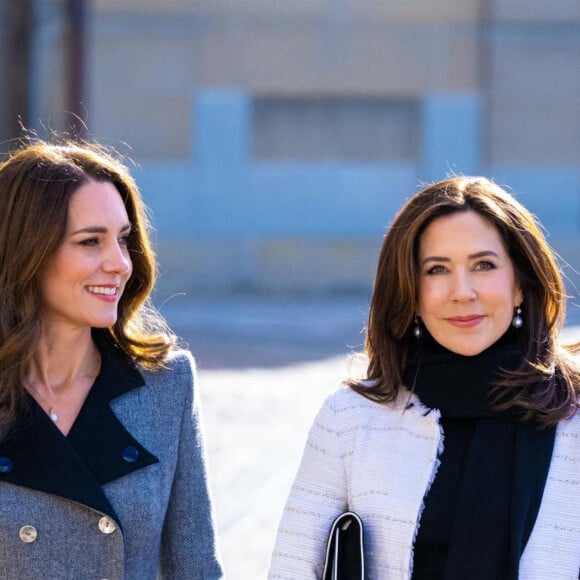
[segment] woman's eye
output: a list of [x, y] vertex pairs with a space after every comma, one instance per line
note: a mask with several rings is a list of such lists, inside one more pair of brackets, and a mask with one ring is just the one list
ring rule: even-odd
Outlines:
[[80, 241], [79, 244], [83, 246], [89, 246], [89, 247], [98, 245], [99, 243], [99, 239], [95, 237], [94, 238], [90, 238], [86, 239]]
[[124, 246], [128, 246], [130, 242], [131, 238], [131, 236], [132, 235], [128, 234], [124, 236], [123, 235], [120, 239], [119, 237], [119, 244]]
[[481, 261], [476, 264], [476, 270], [481, 270], [485, 271], [495, 269], [495, 266], [496, 267], [494, 263], [489, 261]]
[[429, 275], [433, 275], [442, 274], [446, 272], [446, 268], [442, 265], [435, 265], [433, 266], [427, 270], [426, 274]]

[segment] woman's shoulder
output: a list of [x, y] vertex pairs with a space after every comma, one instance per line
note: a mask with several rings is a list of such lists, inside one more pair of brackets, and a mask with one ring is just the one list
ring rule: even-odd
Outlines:
[[192, 398], [195, 398], [198, 391], [195, 362], [190, 350], [176, 348], [169, 352], [162, 366], [155, 369], [148, 368], [138, 365], [138, 370], [143, 379], [143, 385], [142, 396], [151, 397], [154, 405], [160, 409], [168, 409], [172, 407], [183, 408], [182, 405]]
[[[415, 396], [406, 391], [401, 392], [396, 400], [388, 403], [380, 402], [373, 400], [354, 390], [347, 385], [343, 385], [336, 390], [327, 397], [323, 405], [323, 409], [326, 409], [338, 417], [344, 416], [353, 417], [365, 417], [369, 418], [375, 415], [382, 416], [389, 415], [395, 413], [399, 414], [406, 408], [412, 408], [414, 404], [419, 404]], [[364, 387], [366, 382], [359, 383]]]
[[324, 405], [330, 408], [334, 411], [340, 411], [345, 408], [354, 408], [365, 407], [369, 404], [374, 406], [374, 402], [355, 391], [347, 385], [341, 385], [340, 387], [328, 395], [324, 403]]
[[166, 366], [169, 366], [170, 368], [183, 366], [188, 367], [195, 369], [195, 360], [191, 352], [185, 348], [177, 347], [172, 347], [168, 353], [166, 361]]
[[148, 382], [175, 380], [186, 379], [190, 381], [196, 376], [196, 365], [195, 360], [191, 352], [185, 348], [173, 347], [168, 353], [166, 359], [158, 368], [154, 369], [147, 368], [140, 366], [139, 370], [145, 377]]
[[559, 422], [557, 428], [557, 435], [564, 437], [571, 437], [575, 439], [580, 439], [580, 409], [578, 409], [569, 417]]

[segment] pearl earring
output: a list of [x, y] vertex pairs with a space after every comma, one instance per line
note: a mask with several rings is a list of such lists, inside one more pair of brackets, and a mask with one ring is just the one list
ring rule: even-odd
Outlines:
[[415, 325], [413, 329], [413, 334], [418, 341], [422, 337], [422, 332], [419, 319], [416, 314], [415, 316], [414, 314], [414, 323]]
[[524, 322], [524, 321], [521, 315], [522, 309], [521, 311], [521, 306], [517, 306], [516, 308], [516, 312], [512, 320], [512, 326], [517, 329], [521, 328], [523, 326]]

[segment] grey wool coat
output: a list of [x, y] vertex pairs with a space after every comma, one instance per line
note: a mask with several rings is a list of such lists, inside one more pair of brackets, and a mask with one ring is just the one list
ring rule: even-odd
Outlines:
[[102, 369], [70, 433], [65, 437], [31, 398], [29, 415], [9, 437], [0, 443], [0, 578], [7, 580], [94, 580], [214, 579], [223, 577], [215, 545], [213, 519], [200, 431], [193, 359], [187, 351], [174, 351], [164, 370], [147, 371], [134, 365], [113, 345], [101, 336], [97, 341], [102, 355]]

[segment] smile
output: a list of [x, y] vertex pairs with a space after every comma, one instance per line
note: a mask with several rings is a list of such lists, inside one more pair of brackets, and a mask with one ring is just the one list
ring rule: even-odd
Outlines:
[[117, 292], [117, 287], [95, 286], [88, 286], [87, 289], [90, 293], [109, 296], [115, 296]]
[[467, 328], [471, 327], [476, 326], [484, 319], [484, 315], [471, 315], [469, 316], [463, 316], [451, 317], [446, 319], [451, 325], [462, 328]]

